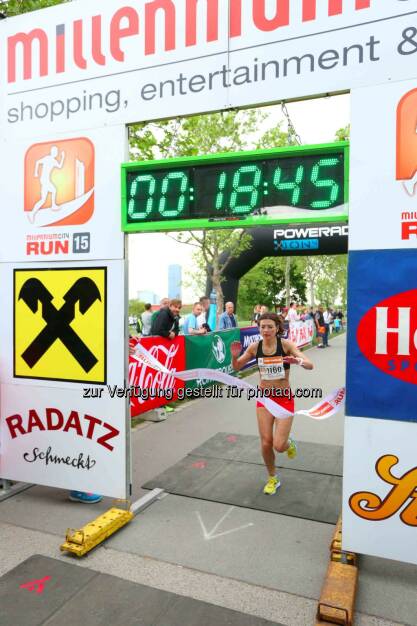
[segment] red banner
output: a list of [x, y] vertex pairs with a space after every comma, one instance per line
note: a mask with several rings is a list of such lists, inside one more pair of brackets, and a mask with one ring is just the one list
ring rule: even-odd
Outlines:
[[[185, 383], [165, 373], [156, 371], [146, 364], [130, 356], [129, 361], [129, 386], [134, 392], [131, 398], [131, 416], [134, 417], [145, 412], [162, 406], [178, 398], [177, 390], [184, 387]], [[140, 343], [166, 368], [175, 372], [185, 370], [186, 363], [185, 358], [185, 336], [180, 336], [173, 340], [168, 340], [161, 337], [146, 337], [140, 338]], [[131, 339], [131, 346], [135, 340]]]

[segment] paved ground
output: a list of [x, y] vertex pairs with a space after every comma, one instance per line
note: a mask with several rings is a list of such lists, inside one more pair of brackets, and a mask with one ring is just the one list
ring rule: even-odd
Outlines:
[[[333, 530], [332, 525], [191, 498], [169, 495], [154, 504], [104, 545], [84, 559], [76, 561], [58, 553], [67, 527], [79, 527], [107, 508], [109, 501], [88, 507], [67, 502], [64, 491], [35, 487], [0, 504], [1, 576], [33, 555], [41, 555], [119, 578], [289, 626], [313, 625], [316, 606], [328, 560], [328, 546]], [[192, 401], [171, 415], [166, 422], [144, 424], [133, 433], [134, 499], [147, 493], [141, 486], [185, 457], [190, 452], [221, 431], [241, 435], [256, 435], [254, 405], [243, 399]], [[417, 607], [416, 592], [417, 568], [379, 559], [362, 558], [356, 624], [363, 626], [417, 625]], [[316, 367], [311, 373], [293, 368], [293, 386], [323, 387], [324, 393], [344, 384], [345, 341], [343, 336], [333, 340], [331, 349], [311, 351]], [[303, 417], [297, 418], [293, 433], [299, 440], [336, 445], [343, 445], [343, 414], [324, 422], [314, 422]], [[311, 407], [311, 400], [298, 401], [298, 408]], [[189, 624], [197, 624], [191, 614]], [[5, 626], [16, 623], [6, 619]]]

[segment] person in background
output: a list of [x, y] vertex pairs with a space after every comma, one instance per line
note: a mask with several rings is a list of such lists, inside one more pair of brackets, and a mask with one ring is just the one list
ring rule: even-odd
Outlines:
[[162, 298], [160, 301], [160, 308], [152, 313], [151, 324], [153, 323], [156, 318], [159, 314], [162, 309], [168, 307], [169, 303], [169, 298]]
[[253, 316], [252, 314], [251, 324], [252, 326], [256, 326], [258, 325], [258, 321], [261, 314], [261, 306], [262, 305], [258, 304], [254, 307]]
[[323, 312], [323, 307], [320, 305], [317, 309], [316, 313], [314, 315], [314, 320], [316, 328], [316, 334], [318, 343], [317, 348], [326, 348], [325, 337], [327, 340]]
[[198, 321], [202, 313], [202, 306], [199, 302], [195, 302], [193, 306], [192, 313], [187, 316], [184, 323], [183, 330], [184, 335], [200, 335], [207, 334], [207, 324], [203, 323], [201, 326]]
[[202, 310], [198, 317], [198, 321], [199, 327], [205, 328], [207, 332], [211, 332], [211, 329], [208, 323], [209, 314], [210, 308], [210, 298], [207, 296], [202, 296], [199, 300]]
[[234, 304], [231, 302], [227, 302], [225, 306], [225, 312], [221, 314], [219, 320], [218, 329], [221, 330], [225, 329], [229, 329], [237, 327], [237, 319], [234, 313]]
[[310, 319], [312, 319], [312, 317], [310, 314], [307, 306], [303, 306], [300, 318], [302, 321], [306, 321]]
[[90, 504], [98, 503], [102, 500], [103, 496], [97, 494], [79, 491], [71, 491], [68, 496], [70, 501]]
[[151, 331], [151, 335], [161, 336], [173, 340], [179, 333], [179, 316], [182, 305], [181, 299], [171, 299], [167, 307], [161, 308], [158, 314], [152, 322]]
[[141, 314], [142, 330], [142, 336], [150, 336], [151, 332], [152, 319], [153, 315], [151, 311], [152, 306], [150, 303], [146, 303], [145, 306], [145, 311]]
[[285, 319], [291, 322], [299, 321], [300, 318], [297, 312], [297, 306], [295, 302], [291, 302], [290, 305], [287, 315]]
[[260, 314], [262, 315], [268, 312], [269, 309], [268, 308], [266, 305], [261, 305]]
[[328, 337], [331, 331], [331, 325], [333, 321], [333, 318], [331, 310], [328, 306], [323, 314], [324, 324], [325, 328], [325, 332], [324, 345], [329, 348]]

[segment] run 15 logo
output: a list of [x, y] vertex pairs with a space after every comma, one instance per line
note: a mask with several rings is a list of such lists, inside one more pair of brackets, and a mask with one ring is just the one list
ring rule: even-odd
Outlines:
[[371, 363], [384, 372], [408, 383], [417, 384], [417, 290], [411, 290], [393, 296], [382, 301], [369, 310], [362, 319], [358, 327], [357, 334], [358, 344], [363, 354]]
[[416, 191], [417, 193], [417, 89], [413, 89], [404, 95], [400, 101], [397, 108], [397, 140], [396, 163], [396, 180], [401, 181], [405, 193], [408, 197], [414, 199], [413, 206], [406, 211], [401, 211], [401, 236], [402, 240], [408, 240], [417, 237], [417, 206], [416, 202], [417, 198]]
[[[94, 211], [94, 165], [95, 159], [94, 146], [88, 138], [76, 138], [71, 139], [34, 144], [27, 151], [25, 157], [24, 198], [24, 210], [29, 226], [35, 229], [52, 227], [61, 229], [59, 233], [35, 234], [27, 236], [27, 255], [69, 254], [70, 234], [60, 227], [80, 225], [89, 221]], [[88, 252], [89, 249], [76, 250], [77, 234], [73, 234], [73, 252]]]
[[393, 486], [383, 500], [378, 494], [364, 491], [353, 493], [349, 500], [349, 505], [352, 511], [358, 516], [364, 519], [372, 521], [380, 521], [385, 520], [393, 516], [401, 510], [400, 518], [404, 524], [415, 527], [417, 526], [417, 467], [413, 468], [401, 476], [396, 477], [392, 471], [399, 460], [395, 455], [386, 455], [379, 458], [375, 467], [377, 475], [384, 481]]

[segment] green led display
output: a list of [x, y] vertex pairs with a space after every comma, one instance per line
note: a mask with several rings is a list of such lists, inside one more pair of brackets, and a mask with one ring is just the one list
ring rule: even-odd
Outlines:
[[299, 147], [267, 151], [174, 160], [123, 165], [123, 224], [125, 230], [141, 230], [142, 224], [155, 225], [145, 230], [166, 230], [165, 224], [172, 228], [184, 229], [189, 222], [189, 228], [208, 227], [208, 223], [232, 220], [250, 225], [264, 224], [273, 220], [278, 221], [282, 214], [294, 215], [293, 221], [302, 221], [312, 215], [339, 207], [345, 212], [346, 194], [345, 184], [346, 172], [345, 144], [339, 143], [326, 146]]

